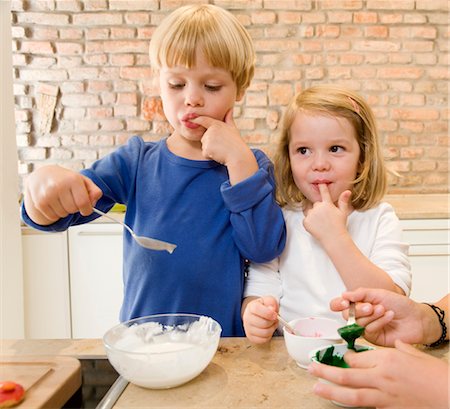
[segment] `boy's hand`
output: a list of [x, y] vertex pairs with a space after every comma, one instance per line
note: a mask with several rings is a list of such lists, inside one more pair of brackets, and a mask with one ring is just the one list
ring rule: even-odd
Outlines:
[[35, 171], [27, 178], [24, 198], [25, 208], [30, 218], [36, 223], [42, 225], [48, 225], [68, 215], [78, 211], [84, 216], [92, 214], [92, 208], [102, 195], [102, 191], [88, 178], [76, 172], [54, 165], [49, 165], [41, 168]]
[[206, 116], [200, 116], [190, 121], [198, 124], [206, 129], [201, 141], [202, 143], [202, 150], [204, 158], [211, 159], [228, 167], [230, 182], [233, 185], [253, 175], [258, 169], [258, 165], [255, 157], [248, 146], [242, 139], [232, 117], [232, 107], [225, 115], [224, 121], [217, 120]]
[[260, 344], [268, 342], [271, 338], [278, 325], [278, 321], [277, 314], [279, 307], [278, 303], [274, 297], [270, 296], [260, 297], [247, 303], [246, 307], [243, 314], [243, 322], [246, 335], [250, 341], [256, 344]]
[[322, 200], [315, 203], [308, 213], [303, 222], [305, 229], [319, 241], [323, 243], [324, 240], [329, 238], [335, 240], [343, 234], [348, 234], [346, 224], [348, 215], [351, 213], [352, 209], [350, 202], [351, 191], [347, 190], [341, 193], [338, 200], [337, 207], [333, 202], [330, 193], [326, 184], [319, 184], [319, 188]]

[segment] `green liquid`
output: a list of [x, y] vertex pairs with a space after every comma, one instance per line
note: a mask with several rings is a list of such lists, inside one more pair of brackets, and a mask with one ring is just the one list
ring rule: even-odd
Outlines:
[[355, 323], [356, 324], [348, 325], [338, 329], [338, 332], [341, 337], [346, 341], [349, 349], [355, 349], [354, 346], [355, 340], [361, 336], [364, 332], [365, 328]]
[[[342, 355], [336, 354], [334, 352], [334, 346], [331, 346], [326, 349], [327, 350], [317, 351], [315, 356], [318, 362], [328, 365], [337, 367], [346, 368], [350, 367], [345, 361]], [[357, 352], [361, 352], [371, 349], [367, 347], [362, 347], [360, 346], [353, 349]]]

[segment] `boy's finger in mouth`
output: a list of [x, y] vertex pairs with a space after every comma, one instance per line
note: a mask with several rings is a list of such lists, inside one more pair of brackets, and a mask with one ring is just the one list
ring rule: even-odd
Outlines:
[[189, 113], [182, 116], [181, 121], [186, 128], [192, 129], [196, 129], [200, 127], [201, 125], [198, 124], [191, 121], [192, 119], [196, 119], [199, 115], [198, 115], [194, 113]]

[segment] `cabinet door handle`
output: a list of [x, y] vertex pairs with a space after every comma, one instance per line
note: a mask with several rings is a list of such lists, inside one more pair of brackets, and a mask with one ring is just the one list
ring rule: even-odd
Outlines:
[[121, 236], [123, 234], [121, 230], [120, 232], [118, 231], [116, 232], [112, 231], [111, 232], [107, 231], [81, 231], [77, 233], [77, 234], [81, 236], [116, 236], [120, 235]]
[[419, 252], [415, 253], [410, 253], [409, 255], [410, 257], [419, 256], [423, 256], [430, 257], [439, 256], [448, 257], [450, 254], [449, 252], [438, 252], [434, 253], [424, 252]]

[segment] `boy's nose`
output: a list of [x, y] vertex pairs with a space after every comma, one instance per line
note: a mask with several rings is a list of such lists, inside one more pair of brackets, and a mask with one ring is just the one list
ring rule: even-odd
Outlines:
[[185, 104], [188, 106], [202, 106], [203, 104], [203, 98], [200, 92], [196, 90], [191, 89], [187, 89], [189, 90], [186, 90], [185, 99]]

